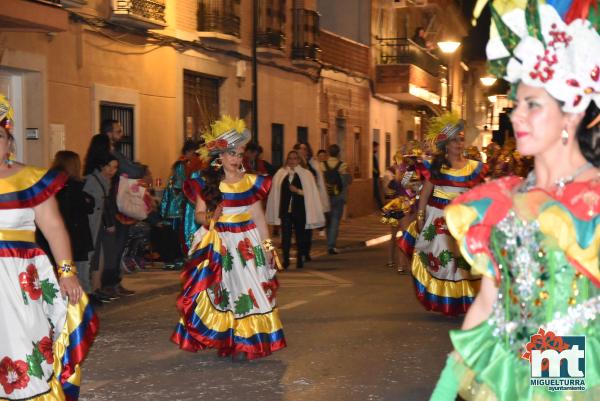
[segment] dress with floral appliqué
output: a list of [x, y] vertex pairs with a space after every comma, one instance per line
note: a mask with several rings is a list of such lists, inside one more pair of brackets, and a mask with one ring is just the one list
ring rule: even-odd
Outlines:
[[442, 168], [439, 177], [433, 177], [431, 173], [431, 165], [427, 160], [418, 166], [418, 172], [434, 185], [433, 191], [427, 204], [425, 219], [421, 233], [416, 233], [416, 221], [410, 225], [398, 241], [398, 245], [405, 254], [412, 256], [411, 269], [417, 298], [426, 309], [448, 315], [456, 315], [466, 313], [479, 290], [480, 278], [471, 274], [469, 266], [461, 256], [456, 243], [448, 231], [444, 217], [444, 209], [456, 197], [483, 182], [488, 167], [479, 161], [467, 160], [466, 165], [460, 169]]
[[[259, 233], [249, 211], [251, 205], [263, 199], [269, 192], [271, 181], [270, 177], [246, 174], [243, 179], [234, 184], [221, 183], [223, 213], [213, 227], [201, 227], [196, 233], [185, 270], [182, 274], [183, 290], [176, 304], [181, 317], [171, 338], [182, 349], [194, 352], [206, 348], [216, 348], [221, 356], [225, 356], [243, 353], [250, 359], [266, 356], [286, 345], [276, 303], [276, 291], [279, 286], [275, 276], [276, 270], [268, 263]], [[197, 196], [202, 196], [206, 184], [202, 176], [185, 182], [184, 191], [189, 200], [195, 202]]]
[[[512, 177], [493, 181], [462, 196], [446, 209], [446, 218], [449, 229], [459, 242], [461, 251], [474, 270], [492, 279], [498, 287], [498, 297], [489, 318], [472, 329], [451, 331], [450, 335], [459, 361], [454, 370], [461, 384], [460, 394], [466, 401], [585, 401], [600, 400], [600, 274], [599, 263], [600, 241], [600, 180], [569, 184], [555, 194], [538, 189], [524, 190], [521, 178]], [[561, 336], [585, 336], [585, 390], [550, 391], [547, 386], [532, 386], [530, 382], [532, 368], [530, 362], [531, 351], [553, 348], [563, 342]]]
[[30, 167], [23, 167], [19, 172], [0, 181], [0, 322], [0, 400], [28, 400], [45, 401], [76, 400], [79, 394], [79, 367], [97, 332], [98, 321], [85, 296], [78, 305], [70, 305], [61, 296], [54, 269], [45, 253], [35, 243], [34, 207], [47, 199], [59, 190], [64, 184], [66, 177], [58, 173]]

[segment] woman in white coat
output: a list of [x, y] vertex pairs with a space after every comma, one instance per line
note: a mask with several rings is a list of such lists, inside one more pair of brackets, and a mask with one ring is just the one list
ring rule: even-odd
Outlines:
[[[323, 173], [319, 161], [314, 158], [312, 148], [308, 142], [300, 142], [294, 145], [294, 150], [298, 151], [300, 158], [300, 165], [304, 168], [310, 171], [315, 179], [323, 212], [326, 215], [330, 210], [329, 195], [328, 195]], [[311, 252], [312, 245], [313, 229], [307, 229], [305, 233], [304, 261], [311, 261], [310, 251]]]
[[283, 264], [286, 270], [289, 266], [292, 230], [295, 231], [297, 250], [297, 268], [303, 268], [306, 243], [306, 230], [324, 226], [325, 220], [316, 182], [310, 171], [300, 166], [300, 154], [294, 150], [288, 153], [285, 166], [279, 169], [274, 177], [267, 204], [267, 223], [273, 225], [281, 225], [283, 256]]

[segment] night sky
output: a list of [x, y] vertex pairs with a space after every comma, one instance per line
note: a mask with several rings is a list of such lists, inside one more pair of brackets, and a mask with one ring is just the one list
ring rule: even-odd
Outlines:
[[[468, 37], [463, 42], [464, 47], [463, 52], [463, 58], [468, 61], [471, 60], [485, 60], [485, 46], [489, 37], [490, 12], [488, 7], [485, 7], [483, 12], [478, 21], [476, 27], [471, 27]], [[472, 11], [475, 4], [475, 0], [465, 0], [462, 2], [463, 12], [470, 26]]]

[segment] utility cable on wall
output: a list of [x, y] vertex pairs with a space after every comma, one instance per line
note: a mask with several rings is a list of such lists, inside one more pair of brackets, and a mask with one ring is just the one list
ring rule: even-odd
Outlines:
[[[244, 61], [252, 61], [252, 57], [235, 50], [225, 49], [206, 45], [198, 41], [185, 40], [156, 32], [152, 32], [115, 23], [102, 18], [86, 15], [68, 10], [72, 21], [86, 25], [93, 31], [109, 39], [121, 44], [139, 47], [155, 46], [154, 48], [141, 52], [119, 52], [120, 54], [143, 55], [162, 47], [169, 46], [179, 52], [184, 52], [190, 50], [214, 53]], [[369, 76], [327, 63], [320, 61], [315, 61], [320, 67], [313, 73], [290, 66], [283, 65], [258, 58], [257, 63], [291, 73], [302, 75], [317, 84], [322, 77], [322, 70], [327, 70], [342, 73], [353, 79], [358, 84], [368, 80], [371, 95], [381, 101], [398, 105], [398, 102], [381, 96], [376, 93], [374, 82]], [[128, 35], [144, 36], [150, 42], [146, 44], [138, 44], [123, 40]], [[104, 30], [115, 32], [124, 32], [117, 35], [112, 35]]]

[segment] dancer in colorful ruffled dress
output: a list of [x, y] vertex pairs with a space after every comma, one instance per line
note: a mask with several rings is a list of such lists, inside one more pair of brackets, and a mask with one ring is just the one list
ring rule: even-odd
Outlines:
[[[84, 359], [97, 331], [98, 321], [76, 277], [76, 268], [72, 261], [68, 234], [62, 221], [54, 195], [59, 191], [67, 180], [67, 176], [62, 173], [26, 166], [13, 162], [10, 156], [14, 141], [12, 134], [12, 109], [5, 97], [0, 94], [0, 212], [0, 365], [0, 400], [62, 401], [78, 400], [80, 379], [80, 364]], [[36, 223], [47, 238], [54, 257], [58, 261], [58, 279], [48, 258], [35, 242]]]
[[417, 297], [426, 309], [449, 315], [465, 314], [479, 289], [479, 278], [472, 276], [468, 265], [460, 255], [456, 242], [449, 234], [443, 214], [444, 207], [462, 193], [482, 182], [487, 171], [486, 165], [481, 162], [465, 159], [463, 155], [464, 145], [463, 123], [455, 116], [447, 114], [433, 120], [430, 124], [429, 136], [439, 151], [430, 162], [424, 161], [419, 170], [425, 179], [418, 203], [417, 219], [403, 234], [398, 243], [405, 255], [412, 257], [411, 268]]
[[[461, 330], [451, 331], [450, 335], [455, 351], [449, 356], [431, 401], [454, 401], [458, 392], [466, 401], [600, 401], [600, 273], [599, 264], [600, 242], [600, 66], [600, 36], [588, 22], [581, 19], [579, 6], [566, 12], [566, 23], [553, 7], [529, 1], [525, 9], [513, 9], [502, 16], [493, 8], [494, 23], [503, 36], [492, 35], [486, 51], [491, 63], [499, 68], [496, 72], [514, 85], [515, 105], [511, 117], [520, 154], [534, 156], [534, 170], [527, 178], [509, 177], [493, 181], [459, 197], [446, 210], [447, 226], [459, 242], [461, 251], [474, 270], [484, 275], [480, 292], [466, 316]], [[536, 363], [535, 352], [559, 352], [576, 349], [569, 336], [585, 336], [584, 343], [577, 346], [586, 353], [566, 362], [548, 359]], [[577, 379], [584, 381], [573, 388], [554, 389], [531, 381], [534, 376], [550, 377], [558, 385]], [[538, 64], [545, 57], [552, 61], [552, 75], [539, 75]], [[598, 16], [597, 11], [584, 7], [586, 16]]]
[[406, 145], [405, 152], [398, 151], [393, 158], [394, 164], [385, 171], [382, 179], [386, 203], [382, 209], [382, 215], [381, 222], [390, 226], [391, 236], [390, 247], [387, 266], [391, 268], [397, 268], [398, 273], [405, 273], [404, 265], [401, 261], [397, 263], [397, 248], [395, 239], [397, 235], [398, 231], [403, 231], [414, 221], [417, 207], [417, 196], [420, 191], [422, 184], [420, 176], [416, 168], [420, 161], [421, 153], [420, 144], [414, 141]]
[[197, 232], [190, 253], [190, 258], [182, 274], [183, 290], [176, 304], [181, 317], [172, 338], [182, 349], [193, 352], [207, 348], [216, 348], [221, 356], [237, 356], [249, 359], [264, 357], [286, 346], [281, 322], [276, 304], [276, 293], [278, 286], [274, 268], [275, 248], [270, 240], [261, 201], [268, 195], [271, 183], [270, 177], [244, 173], [242, 162], [244, 146], [251, 137], [242, 120], [234, 120], [226, 116], [211, 126], [211, 130], [204, 135], [205, 145], [201, 150], [201, 158], [211, 158], [210, 167], [204, 170], [200, 177], [186, 181], [183, 188], [186, 196], [196, 204], [196, 219], [203, 225]]
[[174, 164], [172, 168], [172, 174], [164, 191], [160, 206], [160, 215], [170, 223], [171, 227], [180, 239], [181, 249], [183, 255], [187, 254], [189, 247], [186, 240], [184, 224], [184, 217], [186, 202], [183, 192], [183, 183], [190, 178], [192, 173], [196, 171], [200, 168], [201, 163], [195, 152], [198, 148], [198, 144], [192, 140], [186, 140], [182, 149], [181, 156]]

